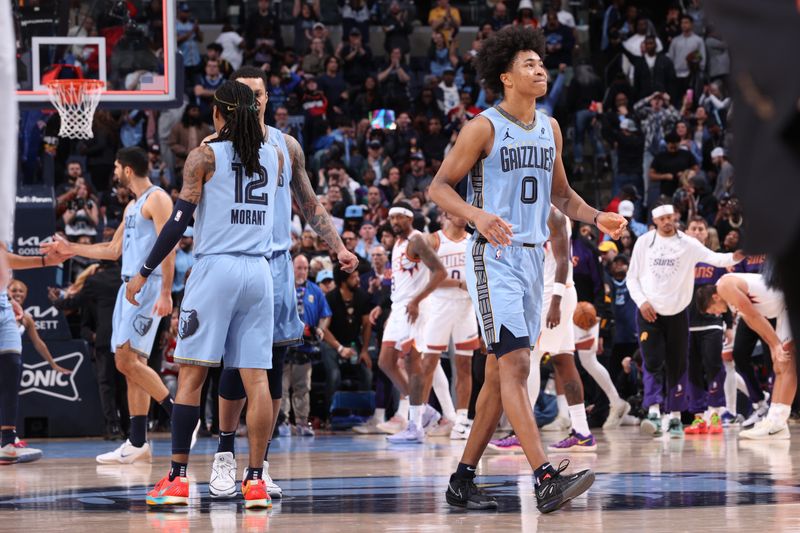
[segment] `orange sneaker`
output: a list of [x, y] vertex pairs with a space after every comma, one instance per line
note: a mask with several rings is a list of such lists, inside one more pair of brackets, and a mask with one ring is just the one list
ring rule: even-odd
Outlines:
[[189, 482], [187, 477], [177, 477], [170, 482], [169, 476], [164, 476], [147, 495], [146, 501], [148, 505], [188, 505], [189, 495]]
[[257, 480], [246, 480], [242, 482], [242, 493], [244, 497], [246, 509], [267, 508], [272, 508], [272, 500], [267, 491], [266, 482], [262, 479]]
[[683, 431], [687, 435], [708, 434], [708, 426], [705, 421], [702, 415], [695, 415], [695, 418], [691, 425]]
[[708, 429], [709, 434], [723, 434], [723, 429], [722, 422], [720, 417], [717, 413], [713, 413], [710, 418], [710, 421]]

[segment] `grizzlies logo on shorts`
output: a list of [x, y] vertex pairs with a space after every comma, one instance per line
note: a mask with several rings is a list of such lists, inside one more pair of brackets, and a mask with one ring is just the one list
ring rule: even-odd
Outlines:
[[199, 322], [196, 310], [191, 310], [181, 309], [179, 321], [178, 332], [180, 338], [185, 338], [194, 334], [197, 330], [199, 326]]
[[158, 324], [160, 318], [152, 315], [152, 311], [160, 295], [162, 280], [161, 275], [151, 275], [146, 281], [136, 298], [140, 305], [136, 306], [127, 301], [125, 296], [126, 284], [124, 283], [120, 286], [113, 314], [113, 324], [111, 344], [112, 351], [116, 352], [117, 348], [129, 343], [132, 350], [141, 356], [148, 357], [152, 350], [158, 328], [153, 326]]
[[143, 336], [147, 334], [153, 323], [153, 318], [137, 314], [134, 318], [133, 324], [133, 328], [139, 335]]

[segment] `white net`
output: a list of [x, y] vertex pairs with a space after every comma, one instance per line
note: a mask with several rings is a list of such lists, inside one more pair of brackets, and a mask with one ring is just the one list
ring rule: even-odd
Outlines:
[[94, 114], [99, 102], [102, 91], [105, 85], [102, 81], [96, 80], [74, 79], [53, 80], [47, 84], [50, 99], [60, 116], [60, 127], [59, 136], [75, 139], [88, 139], [93, 138], [92, 126]]

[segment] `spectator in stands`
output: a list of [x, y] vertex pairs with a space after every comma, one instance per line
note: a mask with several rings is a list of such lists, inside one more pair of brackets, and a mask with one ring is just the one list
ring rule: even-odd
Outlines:
[[359, 241], [359, 240], [354, 231], [347, 229], [341, 233], [342, 240], [347, 250], [356, 255], [359, 261], [358, 271], [362, 273], [368, 271], [370, 267], [370, 262], [356, 251], [356, 247]]
[[244, 39], [239, 33], [235, 31], [232, 25], [227, 23], [222, 26], [221, 32], [215, 42], [222, 46], [222, 50], [219, 57], [224, 61], [228, 62], [233, 70], [239, 69], [243, 62], [243, 54], [242, 49], [244, 45]]
[[[679, 146], [680, 138], [674, 131], [665, 136], [666, 146], [666, 151], [658, 153], [653, 160], [649, 173], [650, 184], [659, 183], [659, 194], [666, 196], [671, 199], [679, 187], [689, 179], [690, 175], [694, 175], [699, 168], [698, 164], [694, 156], [686, 150], [680, 150]], [[648, 194], [649, 199], [655, 200], [658, 198]], [[651, 200], [648, 206], [653, 205]]]
[[283, 396], [281, 401], [280, 416], [283, 421], [279, 428], [281, 436], [290, 436], [291, 430], [288, 421], [291, 408], [293, 409], [295, 422], [294, 431], [297, 436], [314, 436], [314, 431], [308, 423], [310, 410], [311, 362], [319, 356], [319, 344], [330, 321], [331, 311], [320, 287], [309, 280], [309, 262], [303, 254], [293, 258], [298, 311], [305, 325], [304, 336], [304, 344], [290, 349], [286, 356], [283, 377]]
[[656, 92], [664, 92], [676, 96], [675, 73], [673, 63], [665, 53], [658, 51], [657, 46], [657, 38], [651, 34], [644, 38], [644, 54], [627, 55], [634, 68], [633, 82], [634, 98], [638, 100]]
[[176, 250], [175, 267], [172, 290], [172, 294], [173, 304], [179, 306], [182, 299], [186, 281], [188, 274], [194, 263], [193, 248], [193, 228], [189, 227], [184, 232], [180, 240]]
[[411, 50], [409, 35], [413, 32], [413, 27], [410, 22], [408, 12], [400, 8], [400, 3], [396, 0], [392, 0], [390, 5], [388, 14], [382, 23], [383, 30], [385, 34], [384, 43], [384, 48], [386, 55], [390, 55], [395, 48], [400, 49], [402, 57], [408, 57]]
[[719, 209], [716, 217], [714, 221], [714, 226], [716, 227], [719, 239], [727, 249], [726, 251], [735, 251], [738, 245], [738, 238], [737, 241], [737, 246], [726, 247], [728, 233], [732, 231], [739, 231], [743, 223], [743, 216], [739, 200], [735, 196], [725, 195], [719, 202]]
[[111, 190], [104, 193], [100, 204], [100, 217], [105, 228], [116, 227], [122, 222], [124, 211], [131, 199], [131, 194], [129, 189], [117, 183]]
[[362, 290], [367, 292], [373, 305], [379, 305], [383, 300], [383, 296], [386, 289], [391, 290], [391, 267], [387, 251], [383, 245], [376, 245], [370, 250], [371, 264], [371, 268], [360, 275], [360, 283]]
[[568, 10], [564, 9], [561, 0], [552, 0], [550, 3], [550, 9], [549, 11], [542, 16], [541, 25], [546, 27], [548, 20], [548, 15], [550, 10], [552, 10], [556, 12], [560, 24], [574, 30], [576, 26], [575, 20], [572, 14]]
[[208, 71], [204, 68], [209, 61], [216, 61], [217, 63], [219, 72], [222, 77], [226, 79], [232, 74], [233, 70], [231, 63], [222, 57], [223, 46], [217, 42], [212, 42], [207, 45], [206, 54], [203, 58], [203, 65], [206, 75], [208, 75]]
[[380, 226], [388, 220], [388, 209], [384, 204], [382, 197], [380, 188], [374, 185], [373, 185], [368, 188], [367, 195], [367, 203], [364, 215], [364, 220], [369, 221], [378, 226]]
[[330, 404], [334, 393], [341, 387], [342, 375], [355, 373], [355, 390], [370, 391], [372, 379], [371, 371], [372, 361], [368, 351], [372, 329], [369, 319], [371, 308], [368, 294], [360, 289], [358, 272], [346, 273], [337, 265], [334, 271], [335, 288], [325, 295], [332, 314], [330, 322], [324, 331], [324, 342], [321, 347], [323, 363], [326, 370], [326, 405]]
[[643, 174], [646, 179], [645, 187], [647, 198], [646, 205], [650, 205], [651, 201], [655, 199], [660, 192], [659, 187], [650, 187], [649, 172], [653, 159], [660, 149], [661, 143], [667, 133], [673, 129], [680, 116], [677, 110], [670, 105], [669, 93], [657, 92], [634, 103], [634, 111], [640, 121], [644, 136], [645, 144], [643, 158]]
[[336, 56], [343, 62], [343, 76], [346, 82], [351, 86], [361, 86], [366, 78], [372, 70], [372, 53], [369, 45], [364, 43], [361, 31], [357, 27], [353, 27], [349, 32], [347, 42], [343, 41], [337, 49]]
[[723, 96], [721, 90], [721, 83], [719, 80], [705, 85], [697, 105], [705, 107], [708, 114], [714, 118], [720, 125], [726, 125], [727, 111], [731, 103], [731, 98]]
[[644, 53], [643, 43], [649, 38], [653, 39], [655, 46], [655, 50], [653, 55], [660, 53], [664, 50], [663, 44], [659, 38], [650, 32], [651, 23], [646, 17], [641, 16], [636, 20], [635, 32], [626, 39], [623, 44], [624, 49], [632, 56], [637, 57], [642, 57]]
[[626, 280], [629, 263], [629, 256], [621, 252], [612, 261], [609, 269], [610, 273], [608, 286], [610, 290], [610, 296], [615, 327], [614, 333], [611, 364], [612, 376], [616, 376], [621, 370], [621, 363], [623, 359], [630, 356], [637, 349], [638, 331], [636, 320], [637, 308], [628, 291]]
[[315, 245], [316, 241], [316, 237], [313, 231], [309, 230], [306, 230], [302, 232], [299, 242], [299, 246], [295, 255], [301, 254], [305, 256], [308, 262], [317, 255], [317, 250]]
[[284, 49], [280, 28], [279, 18], [270, 8], [270, 0], [258, 0], [256, 11], [248, 15], [244, 34], [246, 50], [245, 56], [250, 59], [257, 67], [270, 60], [275, 50], [280, 50]]
[[[562, 24], [559, 20], [556, 10], [551, 7], [548, 11], [548, 22], [544, 29], [546, 44], [545, 67], [549, 70], [554, 78], [555, 72], [562, 63], [570, 67], [573, 65], [573, 50], [575, 46], [575, 39], [573, 29]], [[598, 101], [602, 101], [601, 97]]]
[[299, 86], [302, 80], [299, 75], [289, 69], [288, 65], [282, 65], [279, 71], [270, 72], [267, 90], [269, 95], [267, 117], [270, 122], [274, 122], [274, 114], [278, 107], [285, 106], [289, 95]]
[[610, 44], [609, 39], [610, 34], [613, 30], [619, 39], [619, 33], [617, 30], [622, 19], [622, 8], [624, 4], [624, 0], [611, 0], [603, 15], [603, 20], [601, 32], [601, 41], [600, 46], [603, 51], [607, 50]]
[[382, 88], [379, 90], [378, 81], [375, 76], [369, 75], [366, 78], [362, 86], [358, 91], [351, 106], [351, 116], [354, 118], [362, 118], [366, 117], [370, 111], [385, 108], [384, 104], [385, 100]]
[[[325, 295], [326, 295], [335, 289], [335, 285], [332, 271], [328, 270], [319, 270], [316, 274], [315, 281]], [[317, 258], [310, 264], [310, 274], [314, 272], [315, 261], [319, 262], [321, 258]]]
[[408, 67], [404, 65], [402, 51], [398, 46], [390, 51], [389, 57], [384, 66], [383, 70], [378, 72], [377, 78], [380, 83], [380, 93], [387, 108], [395, 110], [395, 112], [406, 111], [409, 107], [409, 83], [411, 79], [409, 72]]
[[666, 12], [665, 21], [659, 33], [663, 36], [665, 45], [668, 50], [674, 38], [681, 34], [681, 29], [680, 20], [681, 10], [679, 6], [673, 4], [668, 7]]
[[687, 15], [680, 16], [680, 24], [681, 34], [673, 38], [670, 44], [667, 54], [674, 64], [678, 87], [677, 91], [679, 95], [683, 95], [689, 87], [690, 65], [690, 56], [694, 54], [699, 54], [699, 70], [704, 73], [707, 59], [705, 44], [702, 38], [694, 33], [693, 28], [693, 19]]
[[516, 26], [528, 26], [532, 28], [539, 28], [539, 20], [535, 17], [533, 7], [531, 0], [521, 0], [517, 9], [517, 15], [513, 23]]
[[439, 162], [443, 161], [445, 151], [450, 141], [449, 136], [443, 130], [442, 120], [437, 116], [433, 116], [427, 122], [427, 131], [422, 142], [422, 149], [423, 153], [426, 157], [430, 158], [431, 162]]
[[724, 233], [724, 238], [721, 252], [731, 253], [739, 249], [740, 245], [740, 232], [738, 228], [731, 228]]
[[457, 34], [461, 25], [461, 15], [458, 8], [451, 6], [449, 0], [436, 0], [436, 6], [431, 9], [428, 16], [428, 22], [433, 32], [438, 32], [442, 33], [446, 45], [448, 45]]
[[320, 0], [314, 0], [310, 1], [304, 0], [294, 0], [292, 15], [294, 19], [294, 50], [299, 54], [305, 54], [308, 50], [313, 37], [312, 33], [315, 23], [319, 21], [320, 17]]
[[429, 119], [433, 117], [441, 117], [443, 116], [437, 102], [434, 88], [428, 87], [423, 87], [420, 92], [414, 103], [414, 112], [416, 116], [423, 116]]
[[157, 184], [166, 190], [175, 183], [173, 180], [172, 171], [169, 165], [162, 159], [160, 146], [157, 144], [153, 144], [148, 147], [148, 174], [152, 183]]
[[446, 115], [460, 103], [460, 97], [458, 87], [455, 83], [455, 73], [454, 69], [450, 67], [446, 67], [442, 75], [442, 80], [437, 86], [437, 100], [441, 114]]
[[[625, 217], [628, 222], [628, 226], [627, 226], [632, 233], [634, 239], [644, 234], [648, 231], [648, 226], [634, 219], [635, 205], [631, 200], [622, 200], [618, 206], [618, 212], [621, 216]], [[625, 253], [623, 249], [618, 247], [620, 253]]]
[[725, 151], [722, 147], [716, 147], [711, 152], [711, 159], [713, 164], [717, 169], [717, 175], [716, 182], [713, 193], [717, 199], [722, 199], [725, 194], [730, 194], [733, 189], [733, 183], [734, 167], [727, 158]]
[[443, 33], [439, 31], [433, 31], [431, 35], [431, 42], [429, 46], [428, 55], [429, 64], [428, 69], [429, 73], [436, 78], [441, 78], [447, 69], [454, 69], [458, 64], [458, 58], [456, 52], [455, 44], [449, 46]]
[[707, 29], [707, 35], [705, 41], [707, 56], [708, 76], [711, 82], [720, 81], [726, 81], [730, 71], [730, 58], [728, 50], [728, 46], [721, 38], [713, 26], [709, 25]]
[[114, 163], [118, 146], [119, 130], [117, 123], [111, 113], [107, 110], [100, 109], [95, 112], [92, 128], [94, 134], [93, 138], [79, 144], [78, 149], [79, 154], [86, 157], [86, 169], [96, 189], [102, 191], [108, 190], [113, 179]]
[[370, 261], [371, 261], [370, 249], [380, 244], [377, 238], [377, 226], [371, 221], [367, 220], [363, 220], [359, 229], [359, 239], [355, 249], [356, 253]]
[[57, 208], [57, 213], [61, 213], [65, 209], [68, 202], [74, 198], [77, 192], [77, 183], [79, 178], [85, 181], [83, 174], [83, 167], [80, 161], [72, 160], [67, 162], [65, 175], [66, 181], [57, 186], [55, 191]]
[[382, 143], [377, 139], [373, 139], [367, 143], [367, 155], [358, 174], [362, 174], [367, 168], [371, 168], [375, 173], [376, 179], [379, 183], [387, 176], [392, 164], [392, 160], [384, 154], [384, 148]]
[[179, 50], [182, 54], [187, 92], [193, 87], [196, 76], [200, 73], [201, 65], [201, 61], [200, 44], [203, 40], [203, 36], [200, 30], [198, 22], [191, 18], [191, 11], [188, 2], [181, 2], [178, 7], [178, 14], [176, 24], [176, 37]]
[[357, 28], [363, 36], [368, 39], [369, 33], [369, 24], [371, 16], [370, 9], [367, 0], [339, 0], [340, 8], [340, 12], [342, 19], [342, 36], [349, 35], [352, 28]]
[[79, 236], [97, 237], [97, 226], [99, 222], [99, 210], [96, 198], [90, 195], [88, 187], [85, 182], [80, 182], [76, 187], [75, 197], [67, 203], [67, 207], [62, 216], [62, 220], [64, 225], [66, 235], [75, 242]]
[[419, 147], [421, 143], [419, 135], [413, 126], [409, 113], [404, 111], [399, 111], [396, 117], [396, 128], [390, 132], [386, 140], [386, 146], [385, 151], [391, 158], [394, 164], [399, 166], [403, 166], [407, 163], [410, 153]]
[[312, 31], [312, 38], [319, 38], [323, 43], [323, 47], [325, 55], [329, 56], [334, 54], [335, 49], [332, 42], [330, 38], [330, 33], [325, 25], [320, 22], [314, 24]]
[[195, 104], [188, 104], [185, 109], [181, 121], [176, 124], [171, 130], [168, 142], [169, 147], [175, 157], [175, 166], [177, 175], [181, 176], [184, 163], [186, 158], [191, 150], [199, 146], [203, 139], [212, 133], [212, 131], [209, 125], [202, 120], [199, 106]]
[[340, 70], [340, 60], [334, 56], [330, 56], [325, 63], [325, 72], [316, 78], [319, 88], [324, 94], [330, 107], [338, 114], [342, 114], [342, 106], [349, 97], [347, 90], [347, 85]]
[[617, 155], [617, 171], [614, 176], [612, 187], [612, 194], [616, 196], [624, 185], [631, 185], [635, 187], [639, 194], [643, 194], [644, 190], [642, 175], [642, 160], [644, 148], [644, 139], [633, 120], [627, 118], [622, 120], [619, 132], [613, 135], [614, 145]]
[[[590, 65], [582, 65], [575, 69], [575, 77], [567, 92], [568, 107], [575, 112], [575, 139], [574, 152], [575, 174], [583, 173], [583, 150], [584, 138], [587, 133], [594, 150], [595, 159], [600, 160], [605, 157], [605, 150], [594, 126], [599, 112], [602, 110], [603, 90], [602, 82]], [[556, 17], [551, 17], [550, 22], [558, 24]]]
[[[199, 106], [201, 119], [208, 124], [213, 124], [211, 115], [212, 111], [213, 97], [216, 90], [224, 83], [225, 79], [221, 72], [218, 60], [209, 58], [205, 64], [204, 73], [198, 77], [193, 91], [194, 97], [194, 103]], [[272, 92], [270, 92], [270, 104], [272, 101]]]
[[[622, 232], [618, 241], [616, 241], [620, 255], [625, 255], [629, 257], [632, 252], [637, 236], [630, 229], [626, 227]], [[642, 225], [647, 231], [647, 226], [643, 224]]]
[[[498, 31], [503, 27], [511, 23], [511, 21], [508, 16], [508, 8], [504, 1], [499, 1], [494, 4], [491, 15], [481, 26], [482, 28], [487, 24], [491, 27], [492, 31]], [[488, 35], [481, 36], [485, 39]]]
[[679, 120], [675, 126], [675, 133], [677, 133], [680, 139], [679, 145], [679, 149], [688, 151], [694, 156], [698, 164], [702, 163], [703, 159], [699, 146], [695, 143], [693, 134], [690, 130], [688, 123], [684, 120]]
[[403, 181], [403, 194], [407, 197], [411, 197], [415, 192], [427, 190], [431, 183], [433, 178], [426, 170], [425, 157], [421, 151], [417, 151], [411, 154], [411, 166], [410, 171], [405, 177]]
[[303, 58], [301, 67], [304, 73], [308, 75], [317, 76], [324, 72], [326, 55], [324, 49], [323, 40], [315, 36], [310, 42], [310, 50]]

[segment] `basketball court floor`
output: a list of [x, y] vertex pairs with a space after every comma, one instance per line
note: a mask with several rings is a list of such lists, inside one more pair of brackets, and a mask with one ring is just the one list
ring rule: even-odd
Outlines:
[[[146, 508], [145, 493], [168, 470], [170, 445], [167, 434], [156, 438], [153, 465], [107, 466], [95, 464], [94, 455], [109, 450], [109, 443], [98, 439], [31, 441], [31, 445], [43, 448], [45, 457], [38, 462], [0, 467], [0, 531], [150, 531], [177, 532], [288, 531], [642, 531], [800, 531], [800, 486], [792, 464], [800, 460], [797, 446], [788, 441], [737, 441], [734, 430], [723, 436], [693, 436], [678, 440], [644, 438], [633, 427], [596, 433], [600, 445], [596, 454], [573, 454], [571, 468], [593, 468], [598, 475], [592, 490], [556, 513], [541, 516], [536, 510], [530, 471], [523, 455], [488, 453], [479, 465], [480, 483], [499, 498], [498, 512], [469, 512], [449, 507], [443, 499], [448, 477], [457, 462], [464, 442], [430, 438], [424, 446], [389, 446], [382, 436], [321, 435], [314, 438], [281, 438], [272, 442], [270, 472], [283, 488], [285, 497], [276, 501], [271, 511], [245, 511], [239, 499], [225, 501], [209, 499], [207, 481], [217, 439], [200, 439], [194, 451], [189, 475], [193, 482], [192, 499], [188, 508], [168, 509]], [[236, 440], [243, 461], [247, 440]], [[557, 437], [551, 433], [544, 436], [548, 444]], [[566, 456], [551, 454], [555, 464]], [[793, 427], [793, 438], [800, 438], [800, 429]]]

